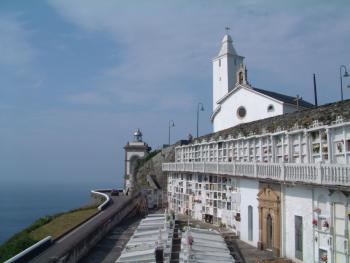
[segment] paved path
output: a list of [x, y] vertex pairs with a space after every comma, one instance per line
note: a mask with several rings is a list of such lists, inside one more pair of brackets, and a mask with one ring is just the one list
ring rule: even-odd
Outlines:
[[122, 251], [129, 240], [133, 234], [139, 223], [142, 217], [138, 216], [133, 216], [135, 217], [125, 219], [119, 224], [102, 240], [82, 259], [78, 262], [85, 263], [94, 263], [98, 262], [105, 263], [114, 263], [119, 257]]
[[255, 263], [259, 260], [272, 260], [276, 258], [271, 251], [263, 250], [258, 249], [242, 241], [232, 233], [226, 231], [214, 225], [190, 218], [184, 215], [178, 214], [178, 218], [181, 222], [182, 225], [186, 225], [188, 219], [191, 226], [206, 229], [214, 229], [220, 232], [224, 238], [230, 251], [232, 256], [239, 262], [246, 263]]
[[93, 229], [97, 227], [108, 218], [115, 213], [120, 210], [121, 207], [130, 200], [131, 196], [113, 196], [111, 203], [106, 209], [95, 216], [74, 230], [55, 242], [53, 245], [38, 256], [29, 262], [34, 263], [51, 262], [55, 259], [62, 255], [62, 254], [81, 240]]
[[238, 239], [235, 239], [236, 246], [240, 251], [243, 256], [246, 263], [256, 263], [258, 259], [260, 261], [258, 262], [263, 262], [265, 260], [274, 260], [277, 258], [273, 255], [272, 251], [264, 250], [257, 249], [257, 248], [250, 245]]

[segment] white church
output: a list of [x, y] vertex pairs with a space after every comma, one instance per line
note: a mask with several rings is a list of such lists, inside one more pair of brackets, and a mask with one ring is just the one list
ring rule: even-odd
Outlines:
[[244, 57], [237, 54], [236, 50], [233, 46], [231, 37], [228, 34], [223, 37], [221, 48], [218, 55], [213, 60], [213, 113], [211, 117], [213, 124], [214, 132], [216, 132], [240, 124], [296, 111], [298, 109], [312, 108], [314, 106], [298, 97], [293, 97], [265, 90], [252, 87], [248, 81], [247, 74], [247, 70], [244, 64]]
[[241, 240], [257, 248], [272, 251], [275, 256], [288, 258], [296, 262], [323, 262], [350, 263], [349, 249], [350, 205], [350, 100], [315, 107], [299, 97], [294, 97], [256, 88], [249, 83], [243, 56], [238, 55], [233, 46], [231, 36], [225, 35], [218, 55], [213, 60], [213, 113], [211, 117], [214, 132], [175, 147], [175, 163], [163, 163], [163, 172], [168, 178], [168, 208], [178, 213], [188, 213], [194, 218], [218, 225], [224, 225], [239, 236]]

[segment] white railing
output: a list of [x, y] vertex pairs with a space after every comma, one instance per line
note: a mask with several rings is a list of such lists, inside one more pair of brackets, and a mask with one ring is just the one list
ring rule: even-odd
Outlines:
[[110, 198], [107, 194], [100, 192], [92, 190], [91, 189], [91, 194], [96, 194], [94, 195], [101, 196], [104, 200], [104, 202], [100, 205], [98, 206], [98, 210], [101, 211], [105, 209], [109, 203], [110, 202]]
[[46, 236], [48, 237], [44, 238], [26, 249], [9, 259], [4, 262], [5, 263], [25, 262], [29, 259], [28, 258], [34, 257], [35, 254], [33, 253], [38, 253], [38, 251], [42, 251], [47, 248], [52, 244], [52, 236]]
[[191, 162], [187, 163], [163, 163], [162, 167], [163, 171], [170, 171], [179, 172], [183, 171], [188, 172], [192, 172], [218, 174], [223, 174], [235, 176], [240, 176], [263, 179], [269, 179], [278, 181], [293, 182], [298, 182], [312, 184], [331, 185], [350, 186], [350, 165], [317, 163], [313, 164], [280, 163], [266, 163], [244, 162], [229, 162], [224, 163], [212, 162]]

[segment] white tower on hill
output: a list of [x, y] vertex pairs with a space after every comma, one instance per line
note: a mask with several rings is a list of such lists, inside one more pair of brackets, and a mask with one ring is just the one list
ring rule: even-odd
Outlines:
[[150, 148], [147, 143], [143, 142], [142, 138], [142, 134], [139, 128], [134, 133], [134, 140], [127, 143], [125, 147], [124, 146], [125, 154], [125, 168], [124, 183], [124, 187], [126, 191], [132, 191], [135, 186], [136, 182], [136, 172], [137, 174], [136, 168], [138, 164], [138, 160], [139, 160], [145, 157], [146, 155], [150, 150]]
[[237, 81], [237, 73], [240, 67], [243, 63], [244, 57], [237, 54], [233, 46], [231, 36], [226, 34], [223, 39], [221, 48], [219, 54], [212, 60], [213, 66], [213, 112], [218, 106], [217, 102], [222, 98], [234, 88]]

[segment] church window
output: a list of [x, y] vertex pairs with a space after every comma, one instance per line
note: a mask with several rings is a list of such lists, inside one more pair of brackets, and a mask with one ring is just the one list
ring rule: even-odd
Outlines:
[[241, 106], [237, 109], [237, 116], [240, 118], [244, 118], [246, 115], [246, 111], [245, 107]]
[[242, 84], [243, 82], [243, 73], [241, 70], [239, 73], [239, 84]]
[[274, 110], [274, 106], [271, 104], [270, 104], [267, 109], [268, 112], [273, 112]]
[[234, 65], [237, 65], [237, 61], [238, 60], [234, 59]]
[[221, 59], [219, 59], [219, 67], [221, 67]]

